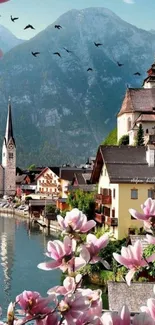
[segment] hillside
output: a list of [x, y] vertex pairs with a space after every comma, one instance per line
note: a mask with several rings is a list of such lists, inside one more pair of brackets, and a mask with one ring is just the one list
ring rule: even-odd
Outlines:
[[0, 26], [0, 48], [2, 51], [4, 53], [10, 50], [16, 46], [23, 43], [25, 41], [20, 39], [19, 39], [14, 35], [5, 27], [1, 25]]
[[106, 137], [102, 143], [104, 145], [117, 145], [117, 128], [115, 128], [111, 131], [110, 132], [107, 137]]
[[[145, 76], [145, 72], [153, 61], [155, 44], [155, 34], [139, 29], [125, 22], [109, 10], [102, 8], [89, 8], [82, 10], [72, 10], [61, 16], [57, 21], [32, 39], [27, 41], [8, 52], [0, 62], [0, 119], [1, 141], [4, 134], [8, 97], [11, 96], [16, 141], [17, 145], [17, 165], [26, 166], [35, 163], [39, 165], [52, 165], [64, 163], [83, 163], [88, 156], [94, 156], [98, 146], [116, 124], [116, 115], [121, 105], [126, 89], [127, 84], [133, 87], [140, 87]], [[31, 51], [40, 51], [40, 55], [36, 58], [31, 55]], [[143, 75], [139, 77], [132, 76], [135, 71], [140, 71]], [[55, 23], [63, 27], [60, 31], [54, 28]], [[93, 42], [100, 42], [104, 46], [96, 47]], [[117, 65], [116, 60], [123, 63], [122, 68]], [[52, 54], [57, 51], [61, 53], [61, 57]], [[64, 48], [68, 49], [72, 53], [67, 53]], [[86, 72], [89, 67], [94, 70]]]

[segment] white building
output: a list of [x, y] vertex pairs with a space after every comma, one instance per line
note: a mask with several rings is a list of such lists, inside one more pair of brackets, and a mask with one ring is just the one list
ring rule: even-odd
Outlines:
[[8, 110], [7, 121], [6, 126], [6, 130], [2, 148], [2, 163], [0, 166], [0, 194], [1, 196], [6, 195], [15, 195], [16, 191], [16, 147], [15, 140], [13, 134], [12, 116], [11, 109], [11, 104], [9, 99]]
[[61, 182], [59, 176], [59, 167], [47, 167], [37, 176], [36, 181], [37, 179], [37, 193], [43, 194], [49, 196], [57, 196], [59, 195], [61, 190], [61, 186], [60, 184]]
[[145, 142], [147, 143], [150, 134], [154, 134], [155, 124], [155, 63], [153, 63], [150, 69], [147, 71], [148, 75], [146, 79], [144, 80], [142, 88], [128, 88], [126, 92], [125, 97], [123, 101], [122, 106], [117, 116], [117, 142], [124, 135], [129, 134], [129, 144], [134, 146], [135, 138], [139, 126], [141, 123], [144, 131]]

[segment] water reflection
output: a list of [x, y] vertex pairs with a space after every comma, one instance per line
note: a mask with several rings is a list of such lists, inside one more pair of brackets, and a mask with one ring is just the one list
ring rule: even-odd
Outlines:
[[7, 216], [5, 217], [0, 217], [0, 283], [1, 287], [0, 294], [0, 306], [6, 310], [10, 301], [15, 299], [16, 295], [20, 293], [24, 290], [34, 290], [40, 292], [44, 297], [46, 294], [48, 289], [60, 283], [61, 272], [58, 270], [47, 272], [38, 269], [36, 265], [48, 259], [45, 255], [48, 240], [54, 240], [53, 236], [46, 230], [43, 232], [38, 224], [30, 224], [29, 222]]
[[0, 224], [0, 246], [1, 264], [3, 272], [3, 287], [2, 285], [5, 295], [5, 302], [8, 303], [10, 302], [11, 289], [12, 271], [14, 260], [15, 238], [15, 223], [9, 218], [2, 218]]

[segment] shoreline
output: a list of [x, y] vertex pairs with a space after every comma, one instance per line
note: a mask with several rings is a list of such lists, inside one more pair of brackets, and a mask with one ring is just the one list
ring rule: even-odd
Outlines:
[[[10, 217], [19, 217], [23, 219], [28, 220], [31, 222], [33, 222], [34, 221], [30, 219], [30, 217], [29, 213], [24, 213], [24, 211], [23, 210], [19, 210], [12, 208], [14, 209], [1, 208], [0, 211], [0, 216], [4, 215]], [[58, 225], [57, 221], [52, 221], [50, 224], [50, 230], [56, 232], [60, 232], [61, 234], [61, 230], [59, 226]], [[47, 224], [45, 223], [44, 219], [40, 218], [37, 220], [36, 218], [36, 222], [43, 228], [45, 227], [48, 228]]]
[[14, 209], [15, 208], [9, 209], [1, 208], [0, 211], [0, 215], [5, 214], [6, 216], [6, 214], [11, 216], [13, 217], [17, 217], [15, 216], [20, 217], [21, 217], [25, 219], [29, 219], [29, 214], [25, 214], [23, 210], [19, 211], [20, 210]]

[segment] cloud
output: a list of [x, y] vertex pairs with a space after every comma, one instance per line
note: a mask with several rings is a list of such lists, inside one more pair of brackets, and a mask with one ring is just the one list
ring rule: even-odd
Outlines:
[[136, 2], [133, 0], [123, 0], [124, 3], [129, 4], [134, 4]]

